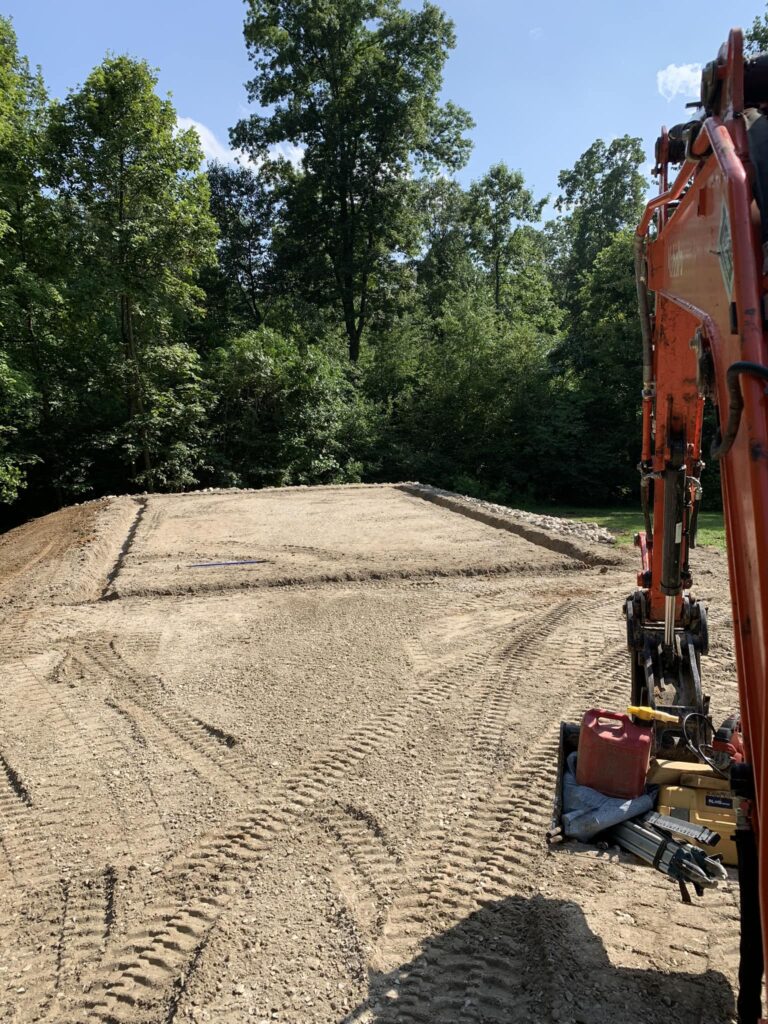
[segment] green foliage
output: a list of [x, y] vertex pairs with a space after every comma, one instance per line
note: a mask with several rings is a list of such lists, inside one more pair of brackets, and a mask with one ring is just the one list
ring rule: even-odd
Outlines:
[[513, 261], [521, 255], [518, 234], [520, 224], [538, 221], [547, 199], [536, 201], [530, 191], [525, 187], [523, 175], [518, 171], [512, 171], [502, 162], [491, 167], [485, 176], [471, 186], [467, 197], [470, 245], [481, 265], [491, 279], [496, 309], [501, 310], [503, 284]]
[[[131, 482], [142, 488], [180, 486], [194, 482], [193, 468], [203, 457], [193, 452], [203, 436], [204, 409], [193, 351], [183, 352], [185, 327], [199, 315], [203, 294], [197, 282], [200, 271], [214, 260], [215, 224], [209, 211], [210, 195], [206, 178], [198, 170], [202, 155], [194, 131], [177, 131], [174, 107], [155, 93], [156, 77], [146, 63], [121, 56], [107, 58], [87, 79], [84, 86], [50, 109], [48, 183], [60, 212], [62, 237], [68, 256], [61, 287], [69, 312], [69, 336], [77, 347], [76, 362], [89, 361], [99, 377], [110, 376], [125, 389], [119, 399], [95, 409], [91, 434], [105, 433], [98, 445], [119, 443]], [[182, 413], [172, 390], [179, 390], [188, 406]], [[164, 438], [171, 423], [176, 431], [174, 444]]]
[[47, 113], [47, 99], [40, 74], [31, 72], [27, 59], [18, 54], [15, 34], [9, 20], [0, 17], [0, 502], [13, 502], [28, 482], [25, 468], [49, 457], [53, 444], [50, 427], [51, 384], [46, 351], [57, 304], [56, 275], [49, 251], [55, 218], [50, 203], [40, 189], [39, 175]]
[[[260, 111], [236, 125], [232, 139], [253, 157], [249, 165], [200, 167], [202, 155], [195, 132], [178, 130], [173, 105], [156, 94], [157, 77], [144, 61], [111, 55], [62, 101], [49, 104], [41, 78], [18, 53], [11, 23], [0, 18], [0, 501], [34, 514], [76, 497], [130, 489], [181, 489], [205, 485], [255, 486], [414, 478], [503, 501], [623, 500], [635, 494], [639, 439], [640, 345], [636, 319], [630, 232], [645, 194], [638, 139], [597, 140], [560, 179], [559, 218], [539, 229], [542, 207], [519, 172], [497, 162], [465, 191], [451, 175], [468, 158], [470, 115], [440, 98], [445, 60], [455, 41], [451, 23], [432, 2], [408, 11], [396, 0], [248, 0], [245, 34], [255, 74], [247, 90]], [[285, 142], [302, 148], [298, 167], [278, 155]]]
[[761, 15], [756, 16], [751, 27], [745, 33], [745, 55], [752, 56], [763, 53], [768, 52], [768, 12]]
[[37, 461], [35, 456], [24, 451], [18, 440], [37, 421], [36, 396], [29, 379], [9, 366], [6, 355], [0, 354], [0, 502], [12, 503], [26, 484], [26, 471], [25, 467]]
[[468, 114], [450, 103], [439, 105], [443, 66], [455, 42], [452, 24], [434, 4], [427, 3], [418, 11], [403, 10], [396, 0], [249, 0], [244, 34], [256, 74], [248, 85], [249, 98], [270, 113], [252, 115], [233, 130], [233, 141], [264, 160], [271, 145], [287, 142], [304, 148], [303, 172], [293, 176], [286, 198], [289, 233], [302, 242], [300, 265], [291, 269], [313, 289], [322, 282], [340, 310], [353, 362], [359, 357], [361, 339], [371, 314], [372, 294], [396, 254], [414, 252], [418, 242], [418, 220], [412, 215], [418, 187], [412, 178], [416, 170], [458, 169], [466, 160], [470, 146], [463, 134], [472, 124]]
[[626, 227], [635, 227], [644, 206], [647, 183], [639, 170], [645, 156], [640, 138], [623, 136], [608, 143], [597, 139], [579, 158], [573, 168], [561, 171], [557, 179], [561, 192], [554, 205], [562, 216], [552, 230], [552, 253], [557, 284], [568, 296], [568, 305], [572, 308], [580, 286], [599, 252], [609, 244], [616, 233]]
[[211, 378], [217, 397], [212, 419], [212, 438], [217, 460], [216, 477], [234, 486], [334, 483], [359, 479], [360, 467], [350, 455], [349, 435], [358, 412], [351, 387], [341, 364], [315, 346], [301, 352], [292, 342], [267, 327], [234, 338], [213, 353], [211, 360]]
[[[584, 507], [577, 504], [562, 505], [533, 503], [525, 506], [528, 511], [566, 518], [588, 523], [595, 523], [611, 532], [619, 545], [628, 546], [633, 544], [635, 534], [645, 530], [645, 525], [641, 511], [637, 508], [595, 507]], [[713, 546], [724, 550], [726, 546], [725, 531], [722, 512], [700, 512], [697, 533], [697, 546]]]
[[449, 296], [434, 325], [424, 310], [410, 310], [385, 339], [376, 339], [372, 360], [363, 367], [370, 396], [387, 417], [380, 434], [387, 444], [379, 463], [379, 474], [385, 478], [414, 477], [465, 489], [469, 480], [474, 489], [523, 493], [534, 487], [538, 471], [535, 441], [530, 428], [547, 396], [546, 355], [548, 340], [531, 326], [513, 326], [495, 308], [492, 291], [479, 282], [475, 288]]
[[219, 235], [217, 265], [209, 271], [208, 294], [214, 301], [208, 304], [208, 318], [217, 317], [223, 332], [258, 328], [263, 323], [270, 304], [275, 283], [273, 269], [273, 237], [279, 209], [279, 194], [271, 175], [248, 166], [228, 166], [214, 162], [208, 166], [207, 174], [210, 191], [210, 208], [217, 225]]
[[598, 254], [577, 295], [569, 345], [560, 355], [568, 369], [564, 384], [558, 389], [556, 400], [558, 421], [569, 420], [567, 445], [562, 444], [563, 435], [558, 435], [563, 468], [560, 493], [577, 493], [578, 482], [599, 500], [626, 497], [636, 490], [636, 466], [640, 431], [640, 399], [642, 384], [639, 357], [641, 342], [636, 307], [632, 233], [628, 230], [616, 234], [611, 242]]

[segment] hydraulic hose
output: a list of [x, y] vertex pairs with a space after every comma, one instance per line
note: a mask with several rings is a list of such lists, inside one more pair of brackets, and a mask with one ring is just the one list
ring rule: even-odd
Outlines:
[[644, 396], [650, 389], [652, 385], [652, 339], [645, 260], [645, 246], [644, 237], [635, 234], [634, 243], [634, 259], [638, 308], [642, 339], [643, 361], [643, 382]]
[[716, 459], [722, 459], [731, 449], [738, 433], [744, 405], [739, 379], [742, 373], [768, 381], [768, 367], [763, 365], [747, 361], [737, 361], [730, 366], [727, 372], [726, 379], [730, 402], [728, 419], [725, 431], [721, 436], [718, 442], [714, 443], [711, 450], [711, 456]]

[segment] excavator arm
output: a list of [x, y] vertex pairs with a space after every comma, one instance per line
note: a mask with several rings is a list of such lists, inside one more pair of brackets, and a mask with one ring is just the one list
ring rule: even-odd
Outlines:
[[632, 669], [632, 703], [672, 711], [681, 725], [657, 727], [656, 746], [668, 757], [711, 748], [708, 699], [702, 690], [700, 657], [708, 651], [705, 608], [692, 597], [689, 552], [694, 546], [701, 493], [703, 412], [706, 399], [714, 403], [719, 430], [710, 454], [720, 462], [744, 754], [734, 759], [730, 768], [733, 789], [743, 797], [739, 848], [743, 911], [739, 1011], [743, 1024], [761, 1019], [759, 975], [763, 965], [757, 907], [764, 937], [768, 934], [768, 457], [768, 117], [768, 57], [744, 58], [742, 32], [734, 29], [717, 57], [703, 72], [700, 116], [661, 135], [656, 148], [659, 195], [648, 204], [636, 234], [636, 268], [643, 343], [643, 437], [640, 467], [645, 530], [636, 540], [642, 556], [637, 588], [625, 604]]

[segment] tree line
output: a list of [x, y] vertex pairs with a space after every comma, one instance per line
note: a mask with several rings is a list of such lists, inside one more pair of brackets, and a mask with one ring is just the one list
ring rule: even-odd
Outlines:
[[[0, 18], [0, 495], [7, 521], [101, 494], [130, 491], [415, 479], [504, 501], [621, 501], [636, 493], [641, 346], [635, 310], [631, 236], [646, 197], [641, 140], [628, 136], [594, 143], [560, 177], [557, 197], [535, 196], [521, 172], [499, 162], [465, 189], [455, 179], [470, 154], [471, 115], [440, 97], [444, 65], [455, 42], [453, 24], [435, 4], [405, 11], [398, 0], [248, 0], [244, 38], [254, 70], [247, 95], [260, 112], [239, 120], [230, 133], [241, 162], [205, 166], [197, 134], [179, 128], [173, 104], [157, 93], [157, 75], [145, 60], [110, 55], [62, 100], [50, 99], [41, 73], [20, 53], [10, 19]], [[297, 162], [280, 155], [286, 142], [302, 155]]]

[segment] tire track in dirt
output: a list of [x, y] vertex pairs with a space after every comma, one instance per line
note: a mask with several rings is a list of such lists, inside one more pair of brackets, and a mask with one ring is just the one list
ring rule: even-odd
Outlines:
[[[495, 762], [494, 754], [508, 731], [508, 717], [516, 709], [536, 706], [539, 696], [526, 681], [540, 676], [545, 667], [556, 658], [562, 678], [576, 663], [582, 670], [586, 659], [592, 658], [592, 666], [601, 667], [604, 659], [594, 653], [600, 628], [581, 630], [576, 648], [569, 656], [562, 654], [563, 636], [572, 633], [574, 621], [580, 614], [589, 616], [607, 601], [602, 596], [585, 607], [566, 600], [540, 615], [536, 615], [516, 636], [507, 637], [502, 647], [491, 657], [477, 689], [472, 692], [466, 727], [450, 746], [450, 754], [443, 764], [435, 792], [438, 798], [429, 805], [434, 824], [425, 835], [412, 869], [418, 880], [415, 888], [402, 892], [391, 909], [385, 932], [396, 949], [395, 957], [406, 955], [411, 936], [420, 934], [442, 895], [441, 879], [447, 874], [459, 874], [467, 864], [468, 851], [479, 850], [498, 826], [493, 811], [489, 814], [487, 794], [494, 791], [495, 781], [488, 770]], [[518, 747], [525, 747], [532, 729], [521, 722], [513, 734]], [[565, 677], [560, 687], [548, 688], [548, 699], [556, 706], [558, 695], [566, 689]], [[443, 820], [449, 809], [463, 806], [463, 811], [447, 821]], [[627, 656], [621, 650], [612, 655], [623, 663]]]
[[144, 675], [130, 667], [118, 652], [113, 641], [105, 639], [100, 642], [91, 642], [75, 656], [93, 680], [110, 689], [112, 702], [130, 725], [135, 734], [143, 736], [145, 742], [186, 763], [194, 773], [208, 785], [238, 798], [258, 784], [259, 778], [253, 763], [237, 750], [234, 738], [197, 718], [179, 706], [165, 690], [161, 677]]
[[0, 884], [11, 888], [16, 885], [19, 866], [20, 844], [14, 840], [19, 836], [26, 836], [29, 826], [30, 809], [32, 802], [30, 794], [19, 775], [10, 765], [4, 756], [0, 753], [0, 767], [3, 771], [6, 785], [0, 786], [0, 852], [3, 856], [0, 860]]
[[[434, 682], [459, 673], [466, 682], [464, 687], [457, 688], [443, 706], [446, 710], [460, 708], [465, 721], [460, 742], [452, 744], [448, 758], [443, 764], [435, 788], [428, 798], [423, 813], [431, 828], [421, 853], [401, 866], [402, 856], [387, 858], [379, 849], [377, 859], [378, 877], [371, 878], [366, 861], [370, 854], [371, 830], [347, 829], [343, 837], [339, 836], [340, 824], [336, 823], [335, 835], [362, 881], [369, 884], [372, 897], [380, 903], [391, 902], [393, 893], [402, 888], [402, 871], [405, 867], [410, 874], [424, 875], [430, 862], [437, 859], [447, 828], [442, 816], [455, 802], [457, 790], [465, 785], [472, 750], [491, 750], [498, 742], [505, 727], [510, 694], [501, 692], [501, 685], [487, 669], [499, 660], [499, 651], [510, 647], [510, 633], [517, 628], [520, 649], [527, 649], [549, 630], [553, 623], [562, 618], [569, 605], [567, 599], [551, 610], [512, 614], [506, 607], [500, 617], [491, 615], [497, 602], [493, 599], [482, 602], [484, 609], [450, 615], [427, 630], [429, 646], [423, 636], [418, 645], [412, 645], [411, 659], [417, 673]], [[378, 916], [379, 928], [384, 925], [382, 912]]]
[[[187, 711], [181, 652], [170, 678], [183, 683], [175, 693], [152, 664], [166, 634], [175, 644], [185, 629], [205, 629], [205, 614], [182, 603], [60, 607], [68, 588], [39, 590], [58, 607], [48, 615], [21, 612], [25, 598], [0, 625], [0, 661], [11, 685], [0, 696], [0, 845], [8, 835], [12, 849], [0, 858], [0, 933], [16, 988], [0, 995], [0, 1018], [24, 1024], [44, 1016], [48, 1023], [181, 1021], [202, 1005], [225, 1021], [246, 1019], [263, 970], [304, 985], [300, 942], [323, 944], [345, 912], [361, 948], [336, 944], [325, 962], [361, 987], [366, 965], [393, 964], [392, 976], [375, 980], [366, 1021], [516, 1022], [552, 1018], [563, 979], [546, 922], [557, 920], [557, 908], [535, 893], [550, 802], [533, 795], [551, 786], [557, 737], [548, 724], [570, 700], [580, 713], [589, 699], [627, 699], [628, 678], [615, 578], [548, 562], [494, 577], [478, 569], [481, 558], [455, 548], [445, 564], [463, 573], [446, 582], [431, 570], [414, 575], [407, 560], [383, 559], [397, 577], [355, 583], [361, 594], [379, 590], [382, 615], [393, 616], [397, 638], [421, 628], [421, 640], [393, 661], [405, 675], [385, 710], [373, 685], [354, 686], [356, 669], [369, 679], [365, 657], [344, 657], [328, 687], [345, 687], [344, 700], [372, 699], [364, 725], [331, 744], [322, 730], [330, 715], [318, 699], [317, 732], [302, 748], [316, 751], [301, 769], [263, 785], [248, 753], [266, 740], [247, 727], [221, 728], [239, 720], [195, 688], [197, 707]], [[598, 917], [594, 935], [605, 934], [610, 960], [645, 963], [655, 972], [654, 943], [698, 965], [734, 960], [734, 920], [704, 910], [699, 920], [671, 903], [667, 881], [652, 875], [646, 906], [639, 901], [632, 947]], [[248, 903], [240, 897], [258, 869], [262, 920], [285, 893], [295, 894], [298, 942], [281, 937], [295, 920], [287, 913], [274, 932], [274, 947], [248, 946]], [[255, 984], [239, 1002], [227, 982], [227, 943], [241, 937]], [[310, 634], [325, 637], [324, 597], [349, 582], [305, 579], [289, 583], [316, 603]], [[211, 637], [258, 645], [270, 629], [261, 619], [253, 630], [230, 609]], [[570, 878], [585, 886], [571, 905], [584, 904], [591, 880], [598, 908], [608, 901], [591, 861], [576, 853]], [[289, 701], [294, 677], [304, 684], [314, 662], [310, 650], [297, 650], [281, 675]], [[344, 1000], [334, 982], [326, 1014], [322, 996], [291, 1020], [326, 1021]], [[236, 816], [157, 867], [177, 842], [223, 814]], [[135, 512], [126, 507], [93, 595], [95, 599]], [[319, 869], [329, 897], [327, 915], [303, 895]], [[150, 841], [154, 864], [136, 865], [147, 853], [145, 824], [167, 814], [170, 828]], [[290, 619], [292, 594], [264, 595], [257, 602]], [[242, 683], [226, 665], [221, 700], [242, 701]], [[68, 654], [58, 674], [42, 670], [38, 654]], [[153, 566], [139, 545], [128, 559], [148, 580]], [[172, 611], [170, 629], [147, 638], [139, 631]], [[199, 529], [191, 497], [181, 528]], [[4, 766], [15, 772], [31, 803], [17, 793]], [[634, 870], [611, 855], [618, 881]], [[197, 978], [194, 999], [181, 998], [190, 975]], [[378, 998], [390, 986], [398, 990], [391, 1004]], [[188, 821], [180, 816], [187, 794], [193, 801]], [[28, 573], [42, 577], [49, 567], [45, 559]], [[150, 525], [151, 499], [137, 539]], [[665, 927], [680, 931], [665, 947]], [[290, 734], [290, 705], [280, 725]], [[321, 501], [307, 516], [327, 515]], [[209, 792], [222, 810], [211, 815]], [[117, 580], [130, 590], [132, 574]], [[377, 634], [375, 650], [388, 657]]]
[[16, 884], [18, 870], [19, 852], [18, 844], [14, 843], [15, 836], [25, 835], [29, 825], [29, 810], [32, 804], [32, 799], [27, 788], [19, 774], [9, 763], [5, 756], [0, 752], [0, 766], [6, 785], [0, 785], [0, 855], [0, 883], [12, 887]]
[[[70, 712], [68, 716], [72, 725], [82, 737], [90, 750], [125, 825], [124, 834], [135, 836], [132, 854], [150, 857], [166, 853], [170, 846], [170, 838], [149, 775], [135, 757], [136, 748], [146, 747], [146, 736], [129, 711], [117, 701], [106, 697], [101, 704], [86, 698], [89, 708], [87, 713]], [[87, 681], [91, 665], [81, 651], [75, 649], [69, 653], [64, 663], [75, 668], [79, 674], [78, 686]], [[126, 742], [121, 726], [127, 724], [131, 742]]]
[[[426, 1021], [459, 1022], [495, 1020], [526, 1021], [530, 1006], [520, 982], [538, 953], [530, 945], [530, 933], [524, 925], [522, 904], [507, 905], [508, 898], [534, 892], [535, 862], [545, 855], [544, 834], [549, 818], [549, 794], [555, 784], [559, 723], [550, 725], [517, 766], [499, 779], [468, 842], [456, 842], [445, 872], [429, 886], [424, 898], [441, 913], [430, 922], [433, 930], [451, 930], [438, 958], [414, 954], [413, 932], [394, 921], [395, 927], [384, 931], [376, 960], [388, 971], [385, 983], [392, 986], [398, 967], [408, 964], [403, 981], [394, 983], [397, 999], [385, 1005], [376, 1020], [401, 1024]], [[471, 920], [465, 929], [459, 922], [483, 906], [494, 906], [493, 950], [488, 945], [488, 935], [477, 932]], [[626, 696], [626, 678], [615, 678], [612, 685], [593, 689], [593, 697], [609, 698]], [[548, 796], [531, 807], [526, 797], [531, 778], [537, 778], [537, 791]], [[579, 702], [563, 713], [568, 717], [578, 716], [592, 695], [583, 692]], [[539, 995], [537, 999], [537, 1019], [549, 1019]], [[615, 674], [620, 672], [617, 655], [613, 655]], [[524, 819], [527, 826], [524, 831], [519, 826]]]
[[[45, 776], [34, 780], [28, 807], [16, 799], [17, 807], [7, 807], [0, 790], [0, 810], [7, 811], [7, 827], [3, 831], [3, 845], [16, 885], [44, 886], [56, 880], [63, 862], [72, 859], [79, 848], [89, 861], [103, 846], [112, 850], [111, 856], [145, 857], [168, 850], [168, 837], [155, 802], [145, 797], [153, 791], [135, 763], [132, 745], [125, 743], [110, 721], [115, 710], [85, 694], [71, 678], [80, 666], [76, 657], [69, 655], [49, 668], [34, 669], [24, 662], [12, 665], [12, 682], [4, 693], [4, 719], [7, 733], [22, 738], [31, 732], [48, 737], [48, 757]], [[62, 852], [54, 854], [52, 844], [56, 844]], [[115, 831], [113, 817], [120, 823]]]
[[[201, 850], [197, 857], [179, 865], [185, 888], [218, 890], [223, 896], [192, 904], [170, 917], [166, 911], [163, 929], [151, 935], [145, 934], [145, 944], [131, 965], [122, 964], [122, 974], [104, 986], [104, 997], [101, 1002], [91, 1001], [92, 1019], [105, 1020], [114, 1017], [118, 1007], [128, 1008], [127, 1020], [138, 1004], [145, 1008], [152, 1004], [152, 989], [167, 988], [184, 955], [197, 948], [230, 895], [244, 869], [254, 869], [271, 841], [323, 796], [332, 782], [342, 779], [356, 761], [382, 746], [382, 732], [391, 740], [395, 731], [390, 715], [386, 721], [370, 723], [365, 735], [341, 744], [341, 749], [328, 755], [318, 763], [314, 777], [300, 776], [287, 780], [284, 805], [276, 811], [263, 807], [263, 820], [248, 822]], [[391, 861], [371, 844], [370, 833], [361, 835], [344, 824], [342, 842], [346, 841], [348, 851], [360, 874], [368, 879], [380, 897], [392, 879]], [[435, 708], [462, 685], [467, 667], [460, 663], [453, 665], [446, 682], [425, 675], [423, 683], [425, 689], [408, 716], [401, 714], [396, 730], [401, 731], [420, 706]], [[205, 886], [204, 875], [210, 876], [213, 885]], [[186, 943], [179, 940], [179, 935], [186, 935]], [[340, 829], [338, 818], [332, 828]], [[542, 833], [546, 818], [542, 818]]]
[[[287, 778], [281, 792], [262, 804], [250, 818], [200, 847], [196, 854], [170, 863], [166, 876], [179, 895], [167, 905], [148, 909], [157, 924], [145, 926], [130, 948], [133, 955], [120, 961], [114, 977], [101, 984], [102, 997], [89, 1000], [90, 1020], [109, 1020], [120, 1008], [153, 1005], [160, 1000], [189, 953], [200, 941], [238, 887], [244, 872], [256, 868], [269, 844], [291, 824], [325, 798], [334, 784], [342, 779], [362, 758], [387, 747], [415, 716], [436, 712], [466, 683], [467, 663], [477, 656], [466, 652], [436, 677], [432, 672], [422, 674], [419, 689], [393, 714], [383, 714], [371, 720], [364, 729], [349, 737], [316, 762], [314, 769]], [[184, 896], [202, 891], [214, 893], [203, 901], [195, 897], [187, 904]], [[508, 641], [510, 628], [500, 627], [494, 633]]]
[[[62, 749], [63, 739], [73, 732], [69, 719], [36, 672], [23, 662], [9, 664], [8, 681], [3, 694], [3, 720], [7, 735], [25, 736], [30, 728], [30, 718], [44, 726], [48, 733], [57, 737], [57, 746], [51, 753], [53, 769], [52, 787], [47, 786], [47, 780], [40, 780], [28, 790], [29, 802], [7, 799], [2, 805], [4, 821], [3, 846], [15, 886], [30, 885], [37, 887], [56, 882], [58, 874], [51, 846], [52, 836], [61, 833], [65, 824], [75, 828], [87, 828], [90, 822], [81, 820], [67, 820], [73, 806], [72, 797], [78, 786], [71, 778], [70, 744], [67, 751]], [[82, 760], [86, 765], [85, 750], [80, 749]], [[77, 737], [72, 737], [73, 745], [77, 746]]]
[[358, 920], [359, 914], [352, 914], [363, 933], [376, 933], [383, 924], [385, 909], [390, 903], [401, 882], [402, 855], [387, 839], [381, 826], [369, 811], [348, 803], [330, 801], [317, 807], [313, 815], [314, 820], [337, 845], [356, 875], [359, 894], [358, 906], [371, 906], [373, 910], [373, 920], [366, 928], [366, 922]]
[[[446, 699], [464, 684], [464, 673], [456, 667], [443, 679], [424, 677], [409, 698], [395, 710], [375, 714], [364, 727], [343, 738], [305, 770], [292, 774], [267, 798], [262, 800], [254, 812], [223, 833], [214, 836], [192, 853], [171, 861], [164, 875], [178, 895], [147, 909], [148, 920], [131, 941], [124, 956], [118, 959], [113, 976], [97, 984], [100, 994], [87, 1000], [88, 1020], [118, 1020], [123, 1010], [128, 1020], [136, 1004], [156, 1006], [164, 997], [174, 978], [241, 883], [243, 874], [254, 869], [273, 840], [332, 792], [332, 788], [366, 757], [389, 746], [416, 716], [438, 712]], [[215, 894], [204, 898], [193, 894], [203, 891]]]
[[[499, 780], [484, 816], [489, 829], [477, 828], [468, 849], [460, 841], [455, 849], [460, 853], [430, 894], [434, 907], [440, 910], [439, 929], [449, 934], [436, 957], [427, 942], [424, 951], [407, 964], [413, 950], [409, 935], [384, 936], [385, 948], [378, 957], [391, 968], [369, 1000], [377, 1009], [373, 1019], [386, 1024], [484, 1022], [553, 1019], [553, 1008], [562, 1002], [562, 982], [549, 934], [540, 928], [536, 891], [536, 861], [545, 858], [543, 835], [549, 820], [549, 799], [531, 805], [527, 795], [531, 778], [537, 779], [537, 791], [548, 795], [556, 777], [558, 725], [551, 725], [521, 764]], [[646, 949], [654, 946], [654, 932], [659, 936], [658, 949], [672, 927], [676, 929], [674, 948], [689, 954], [694, 950], [717, 968], [724, 955], [733, 958], [738, 945], [738, 911], [733, 893], [724, 894], [729, 913], [717, 912], [716, 942], [711, 943], [712, 921], [702, 922], [696, 908], [676, 903], [672, 918], [659, 919], [659, 906], [677, 892], [668, 880], [650, 872], [644, 888], [660, 892], [660, 897], [648, 899], [646, 913], [639, 914], [634, 933], [645, 941], [642, 949], [633, 949], [633, 970], [642, 964]], [[610, 703], [627, 699], [627, 652], [618, 650], [603, 661], [605, 683], [581, 692], [580, 700], [563, 713], [565, 718], [578, 718], [585, 707], [597, 700]], [[680, 982], [690, 988], [686, 1020], [712, 1022], [723, 1019], [717, 991], [709, 991], [705, 982]], [[472, 916], [483, 906], [493, 912], [493, 933], [483, 930]], [[609, 935], [603, 939], [611, 961], [621, 962]], [[394, 986], [396, 1000], [381, 1000], [382, 989]], [[656, 969], [654, 959], [647, 959], [648, 969]]]
[[34, 899], [44, 912], [25, 922], [23, 939], [16, 933], [3, 936], [4, 942], [12, 943], [25, 966], [15, 990], [12, 1020], [45, 1020], [55, 1024], [66, 1018], [62, 1017], [58, 1000], [63, 990], [78, 985], [83, 970], [100, 959], [114, 921], [114, 888], [117, 876], [113, 868], [107, 867], [103, 871], [87, 876], [66, 875], [49, 886], [25, 890], [25, 902]]

